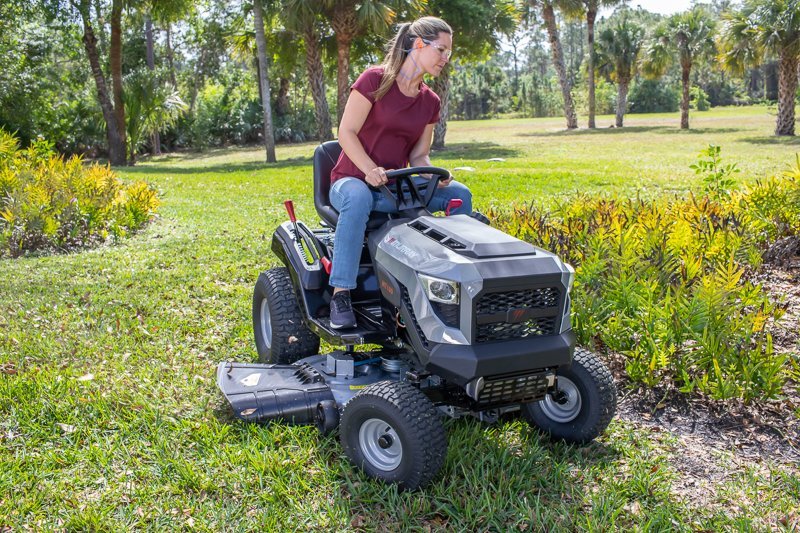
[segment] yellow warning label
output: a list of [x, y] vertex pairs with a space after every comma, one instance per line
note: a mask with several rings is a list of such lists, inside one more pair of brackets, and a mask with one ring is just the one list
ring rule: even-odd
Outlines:
[[351, 390], [358, 390], [366, 388], [366, 385], [350, 385], [349, 388]]

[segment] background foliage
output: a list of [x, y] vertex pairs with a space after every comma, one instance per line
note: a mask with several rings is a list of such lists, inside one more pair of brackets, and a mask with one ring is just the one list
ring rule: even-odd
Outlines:
[[[159, 79], [169, 81], [176, 98], [188, 105], [178, 119], [160, 123], [160, 145], [164, 150], [252, 144], [263, 141], [252, 10], [246, 5], [215, 0], [176, 2], [157, 1], [125, 7], [122, 17], [122, 74], [130, 81], [147, 67], [146, 17], [154, 22], [153, 50]], [[5, 24], [0, 36], [0, 125], [17, 135], [23, 147], [40, 136], [52, 140], [59, 152], [94, 155], [105, 154], [105, 127], [82, 41], [80, 18], [64, 3], [47, 1], [27, 3], [9, 0], [4, 8], [13, 24]], [[450, 117], [454, 120], [507, 116], [530, 117], [560, 116], [564, 107], [539, 14], [522, 2], [515, 7], [507, 2], [485, 1], [481, 13], [502, 13], [504, 28], [469, 38], [475, 42], [456, 44], [450, 87]], [[279, 142], [300, 142], [317, 137], [305, 59], [305, 44], [301, 34], [291, 32], [291, 13], [283, 12], [291, 3], [265, 2], [274, 134]], [[765, 54], [762, 61], [732, 74], [724, 72], [714, 57], [696, 59], [690, 74], [695, 109], [777, 99], [777, 58]], [[557, 11], [567, 73], [580, 114], [587, 111], [586, 68], [587, 53], [585, 19]], [[674, 64], [661, 79], [651, 80], [635, 75], [627, 100], [630, 113], [676, 112], [680, 96], [680, 69]], [[391, 26], [375, 24], [368, 33], [357, 33], [351, 45], [350, 80], [367, 66], [381, 61], [383, 41], [394, 30]], [[336, 38], [327, 17], [319, 14], [315, 22], [320, 40], [329, 113], [336, 118]], [[665, 18], [638, 8], [620, 7], [602, 12], [594, 31], [598, 35], [622, 16], [643, 27], [650, 36]], [[91, 15], [97, 36], [101, 65], [108, 65], [110, 0], [91, 0]], [[598, 69], [596, 95], [598, 113], [613, 113], [617, 98], [614, 80]], [[417, 8], [451, 13], [451, 18], [475, 8], [451, 0], [419, 2]], [[705, 7], [711, 16], [719, 20], [730, 6], [721, 1]], [[139, 153], [153, 150], [151, 135], [141, 135], [133, 149]], [[414, 9], [397, 8], [394, 16], [409, 16]], [[502, 47], [495, 46], [502, 35]]]

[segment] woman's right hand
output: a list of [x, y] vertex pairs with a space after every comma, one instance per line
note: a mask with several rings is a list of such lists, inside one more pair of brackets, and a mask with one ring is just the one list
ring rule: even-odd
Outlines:
[[368, 172], [365, 176], [365, 181], [370, 185], [376, 188], [386, 184], [388, 181], [386, 174], [386, 170], [382, 167], [376, 167]]

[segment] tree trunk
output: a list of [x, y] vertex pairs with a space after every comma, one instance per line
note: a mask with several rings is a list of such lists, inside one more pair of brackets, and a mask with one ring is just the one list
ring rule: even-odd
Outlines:
[[[204, 82], [204, 70], [207, 54], [206, 47], [201, 47], [201, 51], [195, 67], [195, 74], [193, 77], [193, 81], [190, 93], [189, 113], [193, 114], [195, 109], [198, 93]], [[260, 84], [259, 89], [260, 91]]]
[[543, 17], [545, 21], [552, 55], [552, 60], [558, 76], [564, 102], [564, 112], [568, 129], [574, 129], [578, 127], [574, 104], [571, 95], [571, 88], [564, 63], [563, 53], [558, 33], [553, 5], [548, 0], [543, 3]]
[[112, 4], [111, 19], [111, 33], [109, 59], [112, 82], [112, 88], [117, 130], [124, 147], [126, 144], [126, 132], [125, 111], [123, 97], [122, 60], [122, 37], [121, 18], [122, 14], [123, 0], [113, 0]]
[[262, 8], [262, 4], [261, 0], [254, 0], [255, 29], [259, 69], [259, 81], [262, 97], [262, 104], [264, 116], [264, 135], [266, 150], [266, 162], [276, 162], [275, 148], [270, 102], [270, 88], [268, 80], [268, 65], [266, 55], [266, 43]]
[[126, 148], [124, 139], [120, 138], [116, 115], [109, 94], [106, 81], [100, 63], [97, 47], [97, 39], [92, 28], [89, 13], [89, 0], [82, 0], [80, 10], [84, 30], [83, 41], [89, 60], [97, 91], [98, 99], [107, 127], [106, 131], [108, 142], [110, 164], [115, 165], [124, 165], [126, 161]]
[[437, 150], [442, 150], [445, 146], [445, 138], [447, 130], [447, 122], [449, 115], [449, 110], [450, 76], [451, 68], [448, 63], [438, 77], [433, 80], [432, 85], [433, 90], [440, 98], [441, 103], [440, 112], [440, 118], [434, 128], [434, 134], [432, 144], [432, 149]]
[[280, 77], [279, 84], [279, 91], [276, 102], [276, 115], [283, 116], [289, 114], [290, 110], [289, 94], [290, 82], [288, 78]]
[[797, 73], [798, 65], [798, 61], [797, 57], [785, 49], [781, 49], [779, 53], [779, 83], [778, 108], [775, 135], [782, 136], [794, 136], [795, 132], [795, 97], [798, 81]]
[[629, 80], [622, 79], [618, 81], [618, 92], [616, 114], [616, 127], [620, 128], [623, 127], [623, 121], [627, 103], [627, 96], [629, 85]]
[[594, 26], [597, 13], [596, 7], [590, 7], [587, 11], [587, 41], [588, 45], [587, 68], [588, 98], [588, 127], [592, 129], [596, 128], [595, 116], [596, 112], [595, 80], [594, 75]]
[[341, 38], [337, 35], [337, 125], [340, 124], [349, 94], [349, 88], [350, 84], [349, 77], [349, 58], [351, 46], [351, 41], [347, 39]]
[[174, 55], [172, 46], [171, 41], [171, 26], [169, 22], [168, 22], [165, 29], [166, 35], [166, 45], [167, 57], [169, 72], [170, 79], [173, 89], [177, 89], [177, 85], [175, 73], [174, 60]]
[[[97, 24], [99, 29], [99, 41], [100, 47], [99, 52], [99, 56], [103, 56], [108, 50], [108, 44], [106, 40], [105, 28], [105, 24], [103, 20], [101, 9], [101, 2], [93, 2], [95, 10], [95, 15], [97, 20]], [[88, 11], [87, 13], [87, 20], [88, 18]]]
[[314, 104], [318, 139], [322, 142], [333, 139], [329, 107], [326, 99], [324, 81], [324, 69], [321, 57], [321, 49], [318, 35], [314, 26], [309, 24], [304, 33], [304, 38], [306, 45], [306, 63], [311, 91]]
[[350, 56], [351, 46], [358, 25], [355, 4], [349, 1], [337, 2], [331, 18], [331, 25], [336, 35], [337, 45], [337, 125], [340, 123], [349, 94], [350, 80]]
[[152, 71], [155, 69], [154, 58], [154, 40], [152, 19], [149, 14], [145, 14], [145, 28], [146, 60], [148, 70]]
[[[152, 20], [148, 12], [145, 16], [146, 55], [146, 60], [148, 68], [152, 73], [155, 69], [154, 52], [154, 40]], [[160, 133], [156, 130], [151, 136], [151, 151], [152, 155], [161, 155], [160, 144], [161, 146]], [[132, 163], [134, 153], [132, 149]]]
[[690, 93], [690, 83], [691, 61], [681, 61], [682, 73], [682, 89], [681, 112], [681, 129], [689, 129], [689, 115]]

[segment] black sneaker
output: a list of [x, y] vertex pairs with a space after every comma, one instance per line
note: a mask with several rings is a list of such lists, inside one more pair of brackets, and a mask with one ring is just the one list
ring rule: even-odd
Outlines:
[[352, 304], [349, 291], [340, 291], [333, 295], [330, 305], [330, 324], [332, 328], [337, 329], [353, 328], [357, 324], [355, 315], [353, 311]]

